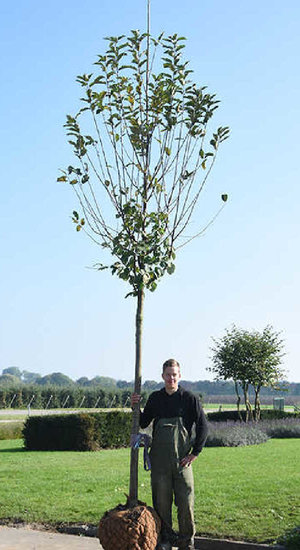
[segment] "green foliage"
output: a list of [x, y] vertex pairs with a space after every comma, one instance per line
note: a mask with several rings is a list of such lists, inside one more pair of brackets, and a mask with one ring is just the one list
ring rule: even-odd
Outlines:
[[0, 376], [0, 386], [10, 388], [8, 387], [18, 386], [21, 384], [21, 380], [17, 377], [11, 374], [4, 374]]
[[74, 384], [73, 380], [64, 374], [59, 372], [56, 372], [36, 379], [35, 383], [42, 385], [66, 386], [68, 387], [72, 386]]
[[284, 546], [285, 549], [290, 550], [299, 550], [300, 546], [300, 526], [299, 526], [289, 530], [277, 540], [277, 543], [283, 546]]
[[[226, 411], [221, 411], [211, 412], [207, 413], [207, 417], [209, 421], [216, 422], [237, 421], [239, 420], [239, 414], [237, 410], [228, 410]], [[279, 419], [300, 418], [300, 414], [270, 409], [262, 409], [260, 419], [263, 420]], [[241, 410], [240, 415], [242, 416], [242, 420], [246, 420], [246, 410]]]
[[85, 451], [96, 450], [100, 448], [116, 448], [130, 445], [131, 415], [120, 411], [115, 412], [89, 413], [79, 414], [44, 416], [33, 416], [28, 418], [25, 424], [23, 433], [26, 450], [68, 450]]
[[9, 374], [18, 378], [21, 379], [21, 376], [22, 374], [19, 368], [17, 367], [9, 367], [4, 369], [3, 368], [2, 375]]
[[113, 411], [111, 412], [106, 412], [94, 413], [93, 416], [95, 419], [99, 444], [101, 448], [113, 448], [128, 447], [130, 440], [131, 425], [132, 419], [132, 415], [128, 413], [119, 411]]
[[284, 372], [280, 365], [283, 354], [283, 341], [279, 338], [280, 333], [274, 331], [271, 326], [267, 326], [262, 332], [242, 330], [234, 326], [231, 330], [226, 330], [226, 335], [219, 339], [213, 339], [214, 343], [212, 360], [213, 366], [207, 369], [215, 374], [217, 378], [226, 380], [233, 379], [235, 383], [236, 391], [239, 400], [238, 386], [242, 388], [244, 396], [246, 408], [248, 412], [247, 419], [251, 411], [251, 407], [249, 399], [249, 386], [252, 385], [255, 392], [255, 415], [257, 420], [260, 415], [260, 402], [259, 397], [260, 391], [263, 386], [268, 386], [279, 390], [278, 382], [283, 379]]
[[95, 439], [95, 420], [91, 415], [85, 414], [73, 414], [71, 415], [58, 415], [38, 417], [38, 416], [29, 417], [24, 426], [23, 432], [24, 442], [26, 450], [74, 450], [78, 451], [95, 450], [97, 447]]
[[15, 421], [17, 422], [1, 422], [0, 425], [0, 440], [19, 439], [22, 437], [23, 422], [19, 422]]
[[[98, 263], [95, 267], [100, 270], [109, 268], [111, 272], [130, 284], [132, 290], [128, 295], [137, 296], [141, 289], [156, 290], [158, 280], [166, 273], [171, 274], [175, 271], [175, 243], [180, 238], [180, 247], [191, 239], [184, 234], [213, 164], [220, 144], [229, 137], [228, 127], [218, 127], [209, 141], [207, 125], [219, 103], [214, 94], [209, 93], [205, 86], [197, 86], [190, 78], [192, 71], [182, 57], [185, 39], [176, 34], [166, 37], [161, 34], [156, 40], [148, 34], [132, 31], [129, 36], [107, 37], [108, 49], [95, 63], [96, 72], [78, 76], [77, 81], [83, 89], [82, 107], [75, 116], [68, 115], [65, 125], [69, 142], [78, 161], [76, 166], [69, 165], [57, 180], [71, 185], [77, 196], [83, 213], [73, 210], [72, 219], [77, 231], [83, 231], [117, 259], [112, 265]], [[195, 178], [200, 169], [207, 172], [199, 183]], [[112, 216], [107, 216], [107, 203], [112, 207]], [[227, 195], [222, 194], [222, 201], [226, 203]]]

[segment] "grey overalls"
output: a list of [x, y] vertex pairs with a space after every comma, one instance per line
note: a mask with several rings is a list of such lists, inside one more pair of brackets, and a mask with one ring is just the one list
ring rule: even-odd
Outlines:
[[189, 434], [183, 423], [182, 416], [171, 418], [162, 418], [156, 421], [153, 436], [153, 440], [150, 453], [151, 463], [151, 478], [153, 505], [162, 520], [162, 541], [169, 540], [172, 529], [172, 511], [173, 493], [175, 496], [175, 504], [177, 507], [179, 531], [179, 548], [185, 550], [193, 546], [193, 540], [195, 531], [193, 510], [194, 500], [194, 487], [192, 466], [182, 468], [179, 461], [190, 452], [191, 446]]

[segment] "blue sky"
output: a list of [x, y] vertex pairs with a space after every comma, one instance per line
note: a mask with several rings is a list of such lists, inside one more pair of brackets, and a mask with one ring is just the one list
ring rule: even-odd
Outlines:
[[[300, 3], [294, 0], [283, 3], [276, 0], [241, 2], [234, 0], [188, 0], [183, 4], [177, 0], [152, 1], [152, 34], [176, 32], [187, 37], [186, 54], [194, 71], [194, 80], [217, 94], [222, 101], [211, 127], [230, 125], [232, 135], [222, 148], [197, 214], [204, 225], [215, 210], [222, 192], [228, 193], [229, 199], [225, 209], [210, 229], [178, 254], [175, 275], [164, 277], [156, 292], [146, 295], [144, 333], [143, 378], [159, 380], [162, 362], [169, 357], [176, 357], [182, 364], [183, 377], [192, 380], [209, 379], [211, 337], [219, 337], [234, 323], [241, 328], [262, 330], [268, 323], [283, 334], [286, 352], [284, 363], [290, 381], [300, 382], [298, 362], [299, 320], [299, 99]], [[103, 36], [126, 34], [133, 28], [145, 29], [145, 0], [121, 2], [67, 0], [42, 3], [35, 0], [20, 0], [14, 3], [0, 3], [1, 103], [1, 185], [0, 266], [1, 272], [0, 369], [13, 366], [43, 374], [60, 370], [73, 378], [100, 375], [129, 380], [134, 378], [134, 299], [123, 299], [128, 289], [120, 280], [88, 268], [101, 259], [101, 250], [82, 234], [75, 231], [69, 215], [78, 206], [70, 188], [56, 182], [58, 171], [73, 160], [63, 129], [66, 114], [77, 112], [81, 91], [75, 81], [76, 75], [93, 71], [93, 63], [106, 46]]]

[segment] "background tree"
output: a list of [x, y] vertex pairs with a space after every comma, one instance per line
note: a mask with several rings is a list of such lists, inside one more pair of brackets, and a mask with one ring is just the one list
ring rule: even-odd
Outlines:
[[[135, 392], [141, 393], [141, 354], [144, 296], [146, 290], [154, 291], [160, 278], [166, 273], [173, 274], [176, 250], [204, 231], [206, 227], [199, 227], [192, 236], [188, 231], [191, 218], [215, 160], [220, 143], [228, 137], [229, 129], [220, 127], [209, 138], [207, 128], [208, 123], [219, 103], [214, 94], [210, 94], [204, 86], [198, 86], [189, 79], [192, 72], [181, 56], [185, 39], [176, 35], [165, 37], [161, 34], [156, 40], [148, 34], [132, 31], [130, 36], [107, 37], [108, 49], [104, 55], [99, 55], [96, 64], [97, 74], [85, 74], [76, 78], [83, 89], [83, 106], [75, 116], [68, 115], [65, 127], [77, 161], [77, 166], [70, 165], [57, 180], [71, 184], [81, 208], [80, 214], [74, 209], [72, 219], [78, 231], [83, 231], [116, 259], [112, 262], [100, 263], [95, 266], [99, 270], [108, 269], [130, 285], [128, 296], [136, 297]], [[130, 474], [130, 503], [137, 502], [137, 478], [138, 450], [132, 448]], [[132, 435], [137, 435], [139, 427], [139, 406], [133, 410]], [[220, 207], [208, 225], [213, 221], [223, 207]], [[227, 201], [227, 195], [222, 195], [223, 202]]]
[[220, 339], [213, 339], [214, 343], [212, 361], [214, 365], [207, 370], [215, 373], [217, 380], [221, 379], [225, 380], [232, 379], [235, 384], [235, 388], [237, 396], [237, 407], [240, 415], [240, 402], [239, 387], [241, 387], [243, 392], [246, 409], [246, 422], [252, 414], [252, 409], [249, 397], [249, 386], [252, 385], [255, 393], [255, 418], [257, 421], [260, 417], [260, 391], [262, 387], [269, 387], [282, 390], [282, 386], [278, 387], [278, 382], [284, 378], [284, 370], [280, 367], [283, 354], [283, 342], [280, 338], [280, 333], [275, 331], [271, 326], [267, 326], [262, 333], [255, 331], [248, 331], [234, 327], [230, 330], [226, 330], [226, 334]]
[[3, 369], [2, 373], [3, 375], [8, 374], [9, 374], [18, 378], [21, 379], [22, 373], [20, 369], [18, 367], [12, 366], [13, 367], [8, 367]]
[[66, 375], [62, 373], [58, 372], [54, 373], [52, 373], [44, 376], [36, 380], [36, 384], [40, 385], [67, 386], [67, 387], [72, 386], [75, 384], [73, 380]]
[[41, 374], [32, 372], [24, 370], [22, 372], [22, 379], [24, 383], [29, 384], [33, 384], [37, 382], [37, 380], [41, 378]]

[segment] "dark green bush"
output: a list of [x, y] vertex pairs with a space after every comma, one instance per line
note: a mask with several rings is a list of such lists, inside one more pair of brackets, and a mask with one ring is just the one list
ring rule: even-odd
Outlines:
[[74, 450], [83, 451], [96, 450], [100, 448], [116, 448], [128, 446], [130, 441], [131, 421], [131, 415], [121, 411], [114, 411], [110, 412], [88, 413], [44, 416], [33, 416], [28, 418], [24, 427], [23, 434], [26, 450]]
[[95, 420], [90, 414], [72, 414], [68, 415], [36, 416], [28, 417], [23, 430], [24, 443], [27, 450], [76, 450], [80, 451], [93, 450], [97, 449], [97, 441], [95, 435]]
[[97, 440], [101, 448], [117, 448], [129, 446], [130, 440], [131, 427], [132, 415], [122, 411], [113, 411], [107, 412], [92, 413], [92, 415], [95, 419], [97, 436]]
[[299, 550], [300, 546], [300, 526], [299, 526], [288, 531], [277, 540], [277, 544], [278, 543], [288, 550]]
[[[240, 421], [240, 419], [237, 410], [227, 410], [229, 411], [213, 412], [207, 413], [208, 420], [215, 422]], [[271, 409], [262, 409], [261, 412], [261, 420], [268, 419], [275, 419], [292, 418], [296, 417], [300, 418], [300, 413], [293, 413]], [[244, 422], [246, 418], [246, 410], [242, 410], [240, 413], [242, 418]]]
[[19, 439], [23, 438], [22, 437], [23, 422], [19, 422], [17, 421], [15, 422], [4, 422], [0, 424], [0, 440]]

